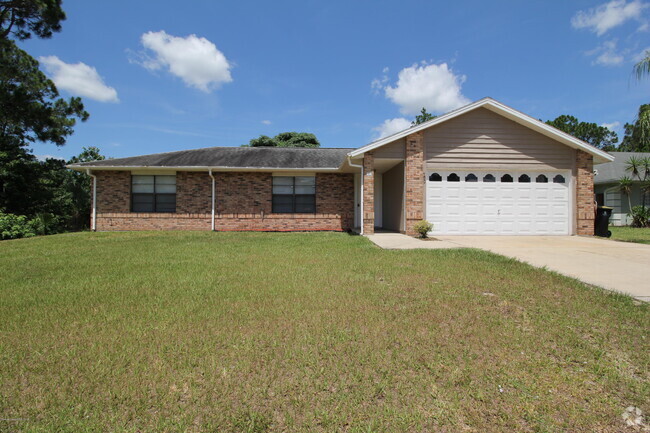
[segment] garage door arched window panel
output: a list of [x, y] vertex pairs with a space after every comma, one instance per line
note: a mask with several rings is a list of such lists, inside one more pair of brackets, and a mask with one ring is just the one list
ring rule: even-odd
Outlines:
[[465, 178], [465, 182], [478, 182], [478, 179], [476, 175], [472, 173], [469, 173]]
[[[520, 169], [478, 168], [453, 168], [449, 170], [435, 169], [428, 172], [427, 177], [435, 170], [442, 177], [442, 183], [426, 182], [426, 219], [435, 225], [432, 234], [447, 235], [567, 235], [571, 233], [571, 171], [550, 170], [546, 171], [523, 167]], [[565, 184], [553, 184], [553, 177], [559, 174], [566, 179]], [[446, 181], [454, 173], [461, 178], [458, 182]], [[472, 182], [472, 175], [476, 176], [478, 182]], [[537, 183], [538, 179], [547, 183]]]
[[558, 183], [563, 184], [566, 182], [564, 176], [563, 176], [559, 174], [553, 178], [553, 183]]
[[436, 173], [432, 173], [429, 177], [429, 181], [434, 182], [440, 182], [442, 181], [442, 177], [440, 174]]
[[456, 173], [452, 173], [448, 175], [447, 180], [449, 182], [460, 182], [460, 178]]
[[536, 183], [548, 183], [548, 178], [546, 175], [542, 174], [541, 174], [536, 177]]

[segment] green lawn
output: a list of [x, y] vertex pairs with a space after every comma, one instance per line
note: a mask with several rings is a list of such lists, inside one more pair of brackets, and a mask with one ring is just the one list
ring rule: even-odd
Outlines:
[[0, 431], [44, 432], [169, 431], [212, 432], [515, 432], [626, 432], [621, 414], [628, 405], [639, 406], [647, 415], [650, 411], [650, 309], [644, 304], [509, 259], [476, 250], [445, 250], [387, 251], [376, 248], [363, 237], [329, 233], [295, 234], [235, 233], [82, 233], [0, 242]]
[[618, 227], [610, 226], [609, 229], [612, 233], [611, 239], [616, 240], [622, 241], [639, 243], [650, 244], [650, 228], [642, 228], [622, 227]]

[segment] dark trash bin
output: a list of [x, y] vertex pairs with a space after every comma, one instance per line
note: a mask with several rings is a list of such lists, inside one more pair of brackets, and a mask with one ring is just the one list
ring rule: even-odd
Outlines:
[[605, 206], [599, 206], [597, 209], [595, 221], [595, 235], [601, 237], [611, 237], [611, 231], [608, 230], [609, 220], [611, 216], [613, 208]]

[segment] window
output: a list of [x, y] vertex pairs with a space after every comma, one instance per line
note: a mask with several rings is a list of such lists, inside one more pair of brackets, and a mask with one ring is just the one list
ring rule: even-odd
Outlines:
[[298, 176], [294, 177], [282, 176], [273, 176], [272, 213], [316, 213], [315, 196], [315, 176]]
[[496, 181], [494, 176], [492, 174], [488, 174], [483, 178], [483, 182], [487, 182], [489, 183], [494, 182]]
[[465, 177], [465, 181], [468, 182], [478, 182], [478, 180], [477, 176], [471, 173]]
[[429, 177], [429, 181], [436, 182], [441, 182], [442, 180], [442, 178], [440, 174], [436, 173], [432, 173]]
[[531, 182], [531, 178], [527, 175], [525, 174], [521, 174], [518, 179], [519, 183], [529, 183]]
[[501, 182], [504, 183], [511, 183], [513, 182], [513, 178], [512, 176], [508, 174], [504, 174], [501, 178]]
[[557, 174], [553, 179], [553, 183], [565, 183], [565, 178], [561, 175]]
[[455, 173], [450, 173], [452, 174], [448, 175], [447, 180], [449, 182], [460, 182], [460, 177]]
[[176, 212], [176, 175], [132, 175], [131, 204], [131, 208], [132, 212]]
[[536, 183], [548, 183], [548, 177], [543, 174], [539, 174], [536, 179]]

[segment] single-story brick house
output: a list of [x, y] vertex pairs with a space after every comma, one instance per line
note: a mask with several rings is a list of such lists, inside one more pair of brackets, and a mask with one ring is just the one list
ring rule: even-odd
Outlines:
[[[619, 226], [629, 225], [633, 220], [629, 215], [631, 207], [643, 204], [643, 192], [641, 182], [636, 179], [630, 172], [626, 171], [627, 163], [631, 157], [642, 158], [650, 158], [650, 152], [609, 152], [616, 160], [598, 165], [595, 171], [594, 181], [596, 198], [597, 204], [608, 206], [613, 208], [610, 220], [610, 225]], [[625, 176], [630, 177], [633, 181], [631, 192], [629, 197], [622, 193], [619, 188], [619, 180]], [[650, 205], [650, 191], [647, 191], [645, 200], [646, 206]]]
[[88, 172], [93, 178], [92, 228], [96, 230], [254, 230], [277, 231], [328, 230], [356, 230], [370, 235], [377, 228], [412, 233], [414, 222], [426, 219], [434, 224], [434, 234], [507, 234], [592, 235], [595, 206], [592, 164], [613, 161], [609, 154], [492, 99], [485, 98], [424, 123], [358, 148], [275, 148], [217, 147], [73, 164], [70, 168]]

